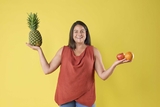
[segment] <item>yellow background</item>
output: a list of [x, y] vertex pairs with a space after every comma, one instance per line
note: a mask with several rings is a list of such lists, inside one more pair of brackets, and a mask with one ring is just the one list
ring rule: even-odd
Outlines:
[[111, 77], [105, 81], [101, 80], [96, 73], [96, 88], [97, 98], [96, 103], [97, 107], [160, 107], [160, 37], [160, 0], [83, 0], [1, 0], [0, 3], [0, 80], [0, 107], [58, 107], [54, 100], [54, 96], [59, 70], [49, 75], [44, 75], [39, 62], [39, 57], [36, 51], [32, 50], [25, 45], [28, 40], [29, 29], [27, 23], [27, 13], [33, 12], [34, 13], [38, 13], [38, 17], [40, 18], [40, 26], [38, 30], [40, 31], [43, 37], [43, 43], [42, 47], [48, 61], [52, 59], [58, 49], [64, 45], [67, 45], [68, 41], [68, 36], [71, 25], [77, 20], [82, 20], [88, 25], [91, 35], [93, 45], [98, 48], [102, 55], [104, 64], [107, 69], [116, 59], [116, 55], [121, 52], [132, 51], [135, 55], [135, 59], [130, 63], [121, 65], [117, 67]]

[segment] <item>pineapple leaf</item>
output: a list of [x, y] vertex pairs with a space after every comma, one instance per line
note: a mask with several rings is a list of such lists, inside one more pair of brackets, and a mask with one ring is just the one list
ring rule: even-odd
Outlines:
[[39, 27], [38, 23], [39, 25], [39, 19], [37, 15], [37, 13], [32, 13], [28, 14], [28, 20], [27, 18], [28, 26], [31, 30], [37, 30], [38, 26]]

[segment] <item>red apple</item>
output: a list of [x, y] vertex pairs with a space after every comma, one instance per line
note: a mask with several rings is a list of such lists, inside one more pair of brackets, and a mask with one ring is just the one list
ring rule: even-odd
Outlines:
[[125, 57], [124, 53], [120, 53], [116, 56], [118, 60], [121, 60], [125, 58]]

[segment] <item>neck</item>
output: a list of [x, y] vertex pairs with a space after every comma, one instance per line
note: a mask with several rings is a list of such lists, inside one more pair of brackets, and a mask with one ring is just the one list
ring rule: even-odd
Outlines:
[[87, 46], [84, 44], [76, 44], [76, 49], [81, 49]]

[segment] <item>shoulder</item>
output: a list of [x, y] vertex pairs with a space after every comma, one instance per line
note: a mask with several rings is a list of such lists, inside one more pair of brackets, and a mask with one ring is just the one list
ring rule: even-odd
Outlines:
[[93, 53], [95, 57], [100, 55], [100, 54], [99, 50], [94, 46], [90, 45], [87, 47], [94, 52]]
[[63, 46], [60, 48], [59, 49], [57, 52], [57, 54], [61, 55], [63, 53], [64, 49], [68, 48], [68, 46]]
[[64, 46], [60, 48], [59, 49], [56, 54], [61, 56]]
[[67, 52], [71, 50], [72, 49], [68, 46], [62, 46], [58, 51], [58, 52], [61, 56], [64, 52]]
[[100, 55], [100, 54], [99, 50], [95, 47], [93, 47], [94, 56], [96, 57]]
[[65, 46], [61, 47], [61, 49], [62, 51], [66, 50], [70, 50], [72, 49], [68, 46]]
[[65, 49], [70, 49], [70, 47], [68, 46], [63, 46], [57, 51], [61, 51], [61, 52]]

